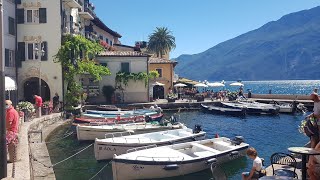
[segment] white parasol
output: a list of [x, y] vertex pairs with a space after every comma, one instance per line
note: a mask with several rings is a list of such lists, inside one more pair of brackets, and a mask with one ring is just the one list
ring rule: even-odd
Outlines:
[[155, 84], [151, 84], [154, 86], [165, 86], [165, 84], [158, 82], [153, 83]]
[[207, 85], [202, 83], [197, 83], [199, 84], [194, 85], [194, 87], [209, 87]]
[[5, 76], [5, 90], [8, 91], [16, 90], [17, 88], [15, 81], [10, 77]]
[[239, 82], [233, 82], [235, 83], [231, 83], [230, 86], [243, 86], [245, 85]]
[[174, 87], [183, 87], [188, 86], [182, 83], [177, 83], [179, 84], [175, 84]]
[[222, 83], [218, 82], [213, 82], [215, 83], [209, 83], [208, 86], [213, 87], [222, 87], [226, 86]]

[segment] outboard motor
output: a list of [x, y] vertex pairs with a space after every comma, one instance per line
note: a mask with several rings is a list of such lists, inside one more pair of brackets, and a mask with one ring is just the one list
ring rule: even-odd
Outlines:
[[193, 130], [193, 133], [196, 134], [202, 131], [201, 125], [196, 124]]
[[177, 123], [177, 119], [173, 114], [170, 118], [171, 125], [172, 124], [173, 124]]
[[244, 137], [240, 136], [235, 136], [235, 137], [233, 141], [234, 146], [235, 145], [239, 145], [244, 142]]
[[145, 121], [148, 122], [152, 122], [152, 118], [151, 117], [147, 115], [146, 117], [145, 115]]

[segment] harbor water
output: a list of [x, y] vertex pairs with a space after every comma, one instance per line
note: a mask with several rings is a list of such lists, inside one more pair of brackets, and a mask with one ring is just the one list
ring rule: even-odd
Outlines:
[[[288, 152], [287, 148], [293, 146], [303, 146], [308, 142], [308, 138], [304, 135], [299, 133], [298, 126], [306, 114], [295, 114], [297, 115], [281, 114], [278, 116], [268, 116], [264, 115], [258, 116], [251, 116], [249, 115], [244, 118], [210, 114], [199, 111], [192, 111], [188, 112], [181, 112], [177, 114], [181, 122], [186, 124], [189, 128], [193, 128], [197, 124], [202, 125], [203, 130], [207, 132], [207, 138], [212, 138], [216, 135], [232, 138], [235, 136], [240, 135], [244, 137], [246, 142], [257, 149], [259, 156], [264, 158], [266, 165], [270, 164], [270, 156], [276, 152]], [[91, 178], [102, 168], [104, 169], [96, 176], [92, 179], [97, 179], [112, 180], [112, 173], [110, 161], [98, 162], [94, 159], [93, 146], [80, 153], [80, 154], [54, 167], [55, 176], [59, 180], [68, 179], [87, 180]], [[303, 81], [299, 83], [291, 82], [294, 88], [290, 87], [286, 81], [276, 82], [268, 85], [269, 81], [259, 82], [261, 83], [251, 82], [243, 82], [245, 85], [245, 89], [251, 89], [265, 94], [272, 85], [272, 93], [281, 92], [284, 94], [307, 94], [311, 93], [314, 87], [320, 87], [320, 81], [310, 81], [312, 82]], [[75, 136], [71, 136], [62, 140], [48, 144], [48, 149], [50, 154], [51, 160], [53, 164], [60, 161], [84, 148], [93, 142], [78, 142]], [[223, 170], [231, 180], [240, 180], [242, 171], [250, 171], [253, 161], [245, 157], [239, 159], [226, 163], [221, 166]], [[186, 180], [199, 179], [208, 180], [212, 177], [209, 169], [201, 172], [183, 176], [170, 178], [166, 178], [166, 180]], [[48, 141], [53, 141], [63, 137], [66, 133], [70, 131], [70, 126], [65, 126], [54, 132]], [[172, 114], [166, 113], [166, 119]], [[268, 87], [262, 88], [260, 84], [263, 84]], [[126, 173], [124, 168], [123, 173]]]

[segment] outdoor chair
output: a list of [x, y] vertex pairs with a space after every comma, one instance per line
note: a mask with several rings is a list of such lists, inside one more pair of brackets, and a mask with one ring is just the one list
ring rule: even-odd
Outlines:
[[225, 173], [217, 164], [218, 163], [212, 163], [211, 166], [212, 178], [209, 180], [227, 180], [227, 177]]
[[275, 153], [271, 155], [270, 160], [273, 171], [273, 175], [279, 176], [296, 177], [297, 177], [296, 171], [297, 163], [295, 159], [292, 155], [283, 153]]

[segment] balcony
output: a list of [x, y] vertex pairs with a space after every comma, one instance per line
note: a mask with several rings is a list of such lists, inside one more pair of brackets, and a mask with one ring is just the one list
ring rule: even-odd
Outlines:
[[82, 4], [84, 4], [80, 1], [82, 0], [63, 0], [63, 2], [67, 5], [72, 8], [82, 8]]
[[84, 19], [89, 20], [93, 20], [94, 19], [93, 15], [85, 10], [84, 12], [79, 12], [79, 16]]

